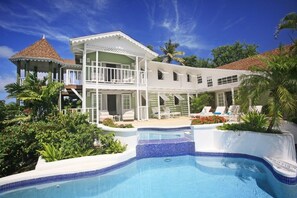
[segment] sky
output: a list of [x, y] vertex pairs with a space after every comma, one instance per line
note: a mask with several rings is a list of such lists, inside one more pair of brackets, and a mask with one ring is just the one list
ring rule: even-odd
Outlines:
[[152, 45], [157, 53], [161, 54], [160, 47], [169, 39], [180, 44], [179, 50], [184, 51], [186, 56], [193, 55], [202, 58], [212, 58], [211, 50], [219, 46], [232, 44], [237, 41], [257, 45], [259, 53], [277, 48], [280, 43], [285, 44], [291, 43], [291, 37], [297, 35], [289, 31], [282, 31], [277, 40], [273, 36], [277, 25], [284, 16], [291, 12], [297, 12], [297, 0], [71, 0], [22, 0], [18, 1], [8, 0], [0, 0], [0, 9], [0, 100], [7, 99], [4, 86], [9, 83], [16, 82], [16, 66], [7, 59], [14, 54], [41, 39], [43, 34], [63, 59], [72, 59], [73, 55], [70, 50], [69, 39], [89, 35], [112, 31], [121, 31], [145, 45]]

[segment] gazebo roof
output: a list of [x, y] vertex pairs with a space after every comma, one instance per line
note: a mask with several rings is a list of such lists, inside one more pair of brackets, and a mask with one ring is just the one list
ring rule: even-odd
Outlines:
[[17, 53], [10, 58], [11, 61], [22, 60], [35, 60], [50, 61], [59, 62], [63, 63], [63, 60], [55, 50], [46, 39], [44, 36], [43, 38], [31, 45]]

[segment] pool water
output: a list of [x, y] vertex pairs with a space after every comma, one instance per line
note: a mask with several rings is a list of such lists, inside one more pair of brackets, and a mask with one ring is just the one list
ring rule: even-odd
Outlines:
[[164, 132], [157, 132], [151, 131], [153, 132], [143, 132], [139, 134], [139, 140], [159, 140], [176, 139], [183, 138], [184, 136], [184, 135], [181, 131], [180, 133]]
[[79, 197], [122, 198], [150, 198], [154, 197], [158, 198], [165, 197], [175, 198], [208, 197], [233, 197], [250, 198], [259, 197], [263, 198], [268, 197], [295, 197], [297, 194], [297, 185], [287, 185], [280, 183], [262, 163], [241, 158], [212, 157], [190, 156], [184, 156], [165, 158], [147, 158], [135, 161], [121, 168], [115, 170], [103, 175], [57, 183], [50, 183], [13, 191], [1, 195], [2, 198], [30, 197], [40, 197], [44, 198], [51, 197]]
[[187, 139], [191, 140], [193, 139], [193, 135], [189, 129], [185, 130], [186, 129], [175, 129], [169, 130], [155, 129], [151, 129], [153, 130], [138, 131], [139, 136], [138, 139], [139, 140], [149, 141], [152, 140], [164, 140], [183, 139]]

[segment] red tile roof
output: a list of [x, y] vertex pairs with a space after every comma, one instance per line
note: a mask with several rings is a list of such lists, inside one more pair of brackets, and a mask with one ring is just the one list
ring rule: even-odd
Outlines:
[[63, 59], [63, 62], [68, 65], [75, 65], [75, 63], [76, 65], [75, 60], [71, 59]]
[[[258, 55], [253, 56], [239, 60], [234, 62], [217, 67], [217, 69], [224, 69], [243, 70], [248, 70], [252, 67], [254, 66], [261, 67], [266, 67], [266, 65], [265, 61], [262, 61], [266, 58], [272, 55], [277, 55], [281, 53], [280, 49], [278, 47], [277, 49], [271, 50]], [[283, 51], [288, 51], [291, 46], [292, 45], [287, 45], [283, 47]]]
[[10, 60], [26, 58], [47, 59], [54, 60], [56, 61], [63, 62], [62, 58], [59, 55], [55, 50], [44, 37], [42, 39], [38, 41], [26, 48], [14, 55], [10, 58]]

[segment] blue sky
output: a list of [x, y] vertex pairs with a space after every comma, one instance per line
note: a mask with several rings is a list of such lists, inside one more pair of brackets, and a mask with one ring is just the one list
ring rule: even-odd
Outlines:
[[0, 78], [0, 100], [5, 99], [4, 86], [8, 83], [14, 82], [16, 75], [16, 67], [7, 59], [12, 55], [38, 40], [45, 34], [47, 38], [62, 58], [73, 58], [69, 45], [69, 38], [77, 37], [111, 31], [120, 30], [145, 45], [152, 45], [159, 53], [159, 47], [170, 38], [181, 45], [179, 49], [183, 51], [188, 55], [195, 55], [202, 58], [211, 57], [211, 50], [222, 45], [232, 44], [237, 41], [258, 45], [259, 53], [279, 47], [280, 43], [286, 44], [290, 43], [289, 31], [282, 31], [277, 41], [273, 35], [277, 24], [288, 12], [297, 12], [297, 0], [291, 0], [179, 0], [77, 0], [72, 1], [62, 0], [26, 0], [20, 1], [0, 0], [0, 65], [1, 69]]

